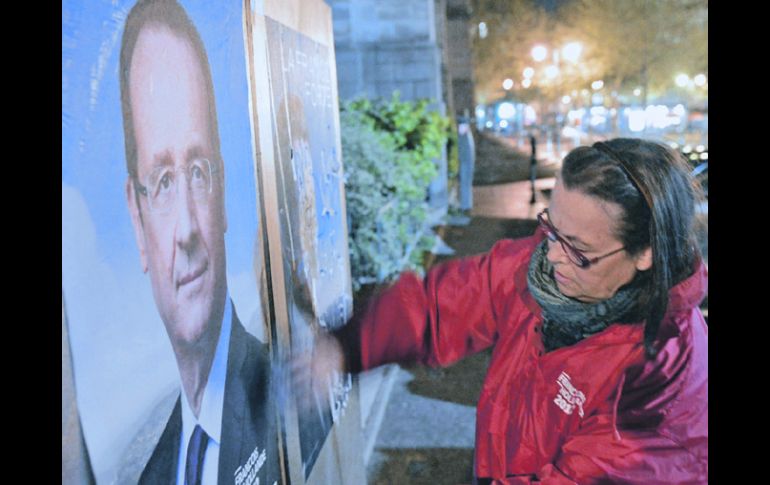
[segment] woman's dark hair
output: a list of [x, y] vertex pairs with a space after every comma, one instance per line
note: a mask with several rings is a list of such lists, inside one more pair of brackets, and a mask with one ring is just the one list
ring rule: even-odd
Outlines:
[[695, 263], [700, 257], [694, 229], [695, 205], [699, 192], [690, 176], [688, 166], [683, 158], [665, 145], [647, 140], [624, 138], [619, 138], [574, 149], [564, 159], [561, 176], [565, 188], [578, 191], [621, 206], [624, 213], [615, 228], [616, 235], [631, 255], [637, 255], [648, 247], [652, 250], [653, 266], [642, 275], [643, 287], [638, 307], [641, 316], [645, 317], [644, 341], [647, 357], [654, 357], [658, 351], [652, 346], [668, 304], [668, 293], [672, 287], [693, 273]]

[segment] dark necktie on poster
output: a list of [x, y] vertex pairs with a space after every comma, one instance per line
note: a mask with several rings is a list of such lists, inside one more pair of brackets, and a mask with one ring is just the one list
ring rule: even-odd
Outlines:
[[200, 485], [201, 482], [204, 456], [209, 437], [203, 430], [200, 425], [196, 425], [188, 445], [186, 461], [185, 476], [185, 485]]

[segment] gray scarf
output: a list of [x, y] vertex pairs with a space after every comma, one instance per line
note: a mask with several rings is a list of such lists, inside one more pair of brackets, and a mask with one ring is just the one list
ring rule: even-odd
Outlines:
[[528, 273], [528, 287], [532, 295], [541, 307], [543, 316], [542, 339], [547, 352], [563, 347], [572, 345], [607, 328], [611, 324], [624, 321], [628, 322], [634, 320], [633, 314], [641, 292], [639, 277], [634, 278], [631, 283], [619, 289], [610, 299], [595, 303], [587, 303], [565, 296], [559, 292], [553, 274], [553, 267], [546, 257], [547, 251], [547, 240], [543, 240], [534, 252], [530, 261]]

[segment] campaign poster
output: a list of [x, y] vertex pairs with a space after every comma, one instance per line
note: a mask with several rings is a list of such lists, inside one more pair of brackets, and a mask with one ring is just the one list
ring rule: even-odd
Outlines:
[[182, 483], [187, 472], [221, 483], [283, 483], [281, 432], [270, 391], [271, 342], [274, 329], [267, 299], [263, 228], [244, 45], [244, 1], [99, 1], [65, 0], [62, 5], [62, 287], [77, 405], [90, 464], [97, 483]]
[[[346, 215], [344, 207], [344, 183], [339, 144], [338, 117], [333, 52], [329, 47], [270, 17], [265, 17], [265, 29], [270, 97], [272, 105], [273, 154], [277, 184], [281, 248], [292, 354], [312, 353], [314, 335], [345, 325], [352, 312], [352, 303]], [[333, 376], [322, 395], [307, 389], [294, 389], [294, 393], [315, 402], [312, 410], [298, 413], [299, 436], [304, 480], [308, 478], [333, 425], [344, 415], [353, 385], [352, 376], [348, 374]]]

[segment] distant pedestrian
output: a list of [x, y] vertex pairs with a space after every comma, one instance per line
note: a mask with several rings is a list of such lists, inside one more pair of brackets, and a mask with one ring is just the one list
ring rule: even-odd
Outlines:
[[530, 135], [531, 152], [530, 163], [530, 173], [531, 193], [530, 204], [534, 204], [536, 201], [536, 193], [535, 184], [537, 168], [536, 147], [537, 140], [534, 131]]
[[467, 117], [460, 117], [458, 125], [458, 145], [459, 169], [459, 187], [460, 209], [463, 211], [471, 211], [473, 204], [473, 196], [472, 189], [475, 161], [475, 145], [469, 121]]
[[391, 362], [449, 366], [466, 356], [494, 347], [477, 407], [474, 483], [516, 484], [653, 483], [708, 483], [708, 330], [698, 306], [707, 293], [708, 273], [696, 243], [693, 224], [697, 194], [683, 159], [663, 144], [637, 139], [617, 139], [574, 149], [565, 157], [548, 208], [538, 215], [539, 227], [532, 237], [500, 241], [486, 254], [446, 262], [431, 269], [424, 278], [408, 272], [378, 295], [332, 338], [320, 335], [310, 367], [314, 376], [344, 364], [353, 373]]

